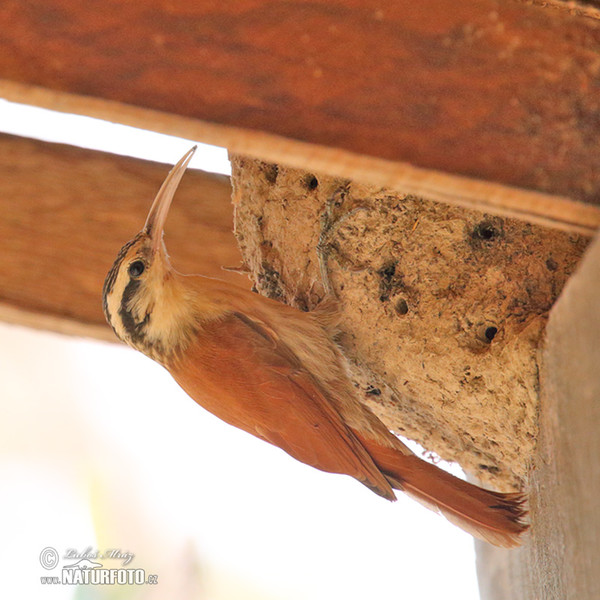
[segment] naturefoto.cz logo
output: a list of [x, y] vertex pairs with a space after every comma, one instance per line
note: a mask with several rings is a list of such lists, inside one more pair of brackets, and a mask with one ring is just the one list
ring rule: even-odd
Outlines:
[[[132, 553], [114, 549], [107, 550], [103, 552], [93, 551], [91, 547], [82, 552], [72, 549], [67, 549], [62, 556], [63, 563], [60, 571], [40, 577], [41, 583], [48, 585], [142, 585], [146, 584], [153, 585], [158, 583], [158, 575], [146, 575], [145, 569], [127, 568], [136, 556]], [[42, 567], [48, 571], [57, 569], [61, 560], [58, 551], [52, 547], [46, 547], [41, 551], [39, 559]], [[116, 566], [109, 565], [107, 561], [116, 562]]]

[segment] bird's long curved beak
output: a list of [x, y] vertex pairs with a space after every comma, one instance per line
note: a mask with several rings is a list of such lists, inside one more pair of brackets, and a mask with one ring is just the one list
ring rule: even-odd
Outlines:
[[152, 241], [152, 252], [155, 253], [159, 250], [161, 246], [164, 228], [165, 223], [172, 200], [188, 164], [197, 148], [195, 145], [185, 154], [171, 170], [164, 181], [150, 209], [144, 228], [144, 232], [150, 236]]

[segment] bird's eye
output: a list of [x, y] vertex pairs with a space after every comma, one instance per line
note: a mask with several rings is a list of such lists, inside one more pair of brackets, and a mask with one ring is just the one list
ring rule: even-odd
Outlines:
[[145, 271], [145, 266], [144, 262], [140, 260], [136, 260], [129, 265], [128, 272], [130, 276], [136, 278], [140, 276]]

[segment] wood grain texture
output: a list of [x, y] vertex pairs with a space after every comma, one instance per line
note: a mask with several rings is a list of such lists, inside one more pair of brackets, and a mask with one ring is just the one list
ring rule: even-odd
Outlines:
[[[4, 135], [0, 137], [0, 301], [0, 318], [29, 325], [74, 332], [73, 323], [91, 327], [76, 330], [97, 337], [106, 324], [101, 307], [101, 294], [103, 281], [121, 246], [143, 226], [148, 208], [171, 166]], [[165, 233], [174, 266], [183, 272], [196, 272], [225, 279], [245, 287], [251, 286], [247, 278], [222, 270], [221, 266], [239, 266], [240, 256], [232, 231], [231, 191], [228, 178], [191, 170], [185, 175], [172, 208]]]
[[566, 197], [535, 191], [414, 166], [404, 162], [396, 162], [326, 146], [303, 142], [260, 131], [222, 125], [165, 112], [24, 84], [0, 80], [0, 94], [11, 101], [62, 112], [88, 116], [224, 147], [234, 153], [319, 174], [355, 180], [459, 207], [476, 210], [570, 232], [591, 236], [600, 228], [600, 206], [570, 199]]
[[248, 0], [232, 3], [150, 0], [140, 3], [107, 0], [92, 8], [75, 0], [6, 0], [0, 7], [0, 78], [178, 114], [220, 124], [251, 129], [375, 157], [561, 195], [596, 203], [600, 200], [600, 99], [600, 25], [594, 8], [576, 8], [572, 3], [483, 0], [414, 2], [402, 0], [384, 6], [376, 0], [317, 0], [307, 3]]
[[482, 600], [594, 600], [600, 597], [600, 574], [597, 557], [600, 546], [600, 514], [597, 507], [600, 494], [600, 438], [598, 434], [600, 427], [600, 350], [598, 344], [600, 333], [600, 314], [597, 309], [600, 290], [600, 240], [596, 239], [550, 313], [541, 376], [540, 433], [536, 458], [530, 476], [531, 532], [524, 547], [516, 551], [508, 552], [477, 544], [478, 573]]

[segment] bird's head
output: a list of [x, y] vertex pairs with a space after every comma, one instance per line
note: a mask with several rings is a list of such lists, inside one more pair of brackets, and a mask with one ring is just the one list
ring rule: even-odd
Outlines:
[[121, 340], [162, 363], [176, 351], [193, 326], [193, 318], [184, 299], [184, 291], [170, 264], [163, 240], [163, 232], [166, 219], [175, 191], [196, 148], [194, 146], [170, 171], [154, 200], [143, 228], [136, 236], [122, 247], [105, 280], [103, 291], [103, 309], [108, 322]]

